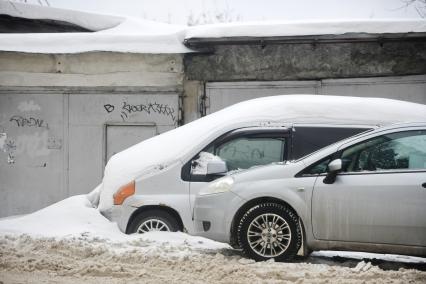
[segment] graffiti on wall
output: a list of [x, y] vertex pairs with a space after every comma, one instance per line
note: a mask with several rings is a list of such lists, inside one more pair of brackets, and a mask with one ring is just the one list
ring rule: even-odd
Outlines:
[[[43, 119], [29, 115], [26, 116], [17, 114], [10, 117], [9, 121], [13, 127], [22, 128], [33, 128], [37, 132], [26, 133], [17, 135], [14, 137], [8, 137], [6, 131], [0, 133], [0, 151], [4, 152], [7, 156], [7, 164], [14, 164], [18, 155], [24, 154], [31, 158], [49, 155], [50, 152], [48, 131], [49, 127], [48, 123]], [[37, 106], [32, 102], [21, 106], [22, 109], [29, 110], [34, 110]]]
[[15, 163], [15, 159], [17, 155], [22, 154], [28, 155], [31, 158], [42, 156], [49, 155], [50, 151], [48, 144], [48, 132], [49, 131], [45, 130], [41, 132], [37, 132], [30, 134], [22, 134], [17, 136], [17, 138], [11, 138], [7, 139], [7, 133], [1, 133], [5, 139], [4, 143], [0, 149], [7, 154], [8, 161], [9, 165]]
[[10, 119], [9, 121], [16, 123], [16, 126], [21, 127], [38, 127], [49, 128], [47, 123], [42, 119], [30, 116], [26, 117], [19, 115], [13, 115]]
[[[121, 106], [117, 108], [123, 121], [126, 121], [129, 116], [134, 113], [145, 113], [149, 115], [154, 114], [158, 114], [163, 115], [170, 118], [175, 124], [177, 119], [175, 109], [166, 104], [157, 103], [157, 102], [142, 104], [131, 104], [127, 102], [123, 102]], [[104, 108], [107, 113], [111, 113], [116, 110], [116, 106], [112, 104], [104, 104]]]

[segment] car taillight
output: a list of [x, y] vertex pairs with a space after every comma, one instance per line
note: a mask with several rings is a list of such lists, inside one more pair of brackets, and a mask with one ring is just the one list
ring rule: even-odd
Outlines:
[[135, 192], [135, 181], [133, 181], [119, 188], [119, 190], [113, 195], [114, 205], [121, 205], [127, 197], [128, 197], [134, 194]]

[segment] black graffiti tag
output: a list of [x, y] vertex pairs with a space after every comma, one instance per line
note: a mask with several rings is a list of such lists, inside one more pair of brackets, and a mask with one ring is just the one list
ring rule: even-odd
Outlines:
[[167, 105], [168, 104], [160, 104], [156, 102], [152, 103], [145, 104], [131, 105], [126, 102], [123, 102], [122, 110], [121, 112], [126, 118], [128, 114], [130, 114], [136, 112], [144, 112], [148, 114], [155, 113], [156, 113], [171, 117], [174, 122], [175, 119], [175, 110]]
[[[123, 102], [120, 113], [121, 118], [125, 121], [132, 113], [144, 112], [150, 115], [154, 113], [164, 115], [171, 118], [176, 123], [176, 118], [175, 109], [166, 104], [161, 104], [156, 102], [144, 104], [130, 104], [127, 102]], [[105, 104], [104, 106], [105, 110], [109, 113], [113, 112], [115, 110], [115, 106], [111, 104]]]
[[48, 128], [48, 124], [43, 121], [45, 120], [41, 119], [32, 117], [24, 117], [19, 115], [15, 115], [11, 117], [9, 121], [15, 121], [18, 127], [26, 127], [24, 126], [31, 127], [43, 127]]
[[107, 112], [110, 113], [113, 111], [114, 111], [115, 108], [114, 105], [109, 104], [105, 104], [104, 107]]

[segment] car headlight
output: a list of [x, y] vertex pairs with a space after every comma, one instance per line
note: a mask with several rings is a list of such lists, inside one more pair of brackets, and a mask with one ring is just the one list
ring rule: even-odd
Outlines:
[[199, 191], [199, 195], [205, 195], [216, 194], [225, 192], [229, 191], [232, 186], [234, 182], [234, 180], [231, 176], [227, 176], [209, 184], [209, 185], [205, 187]]

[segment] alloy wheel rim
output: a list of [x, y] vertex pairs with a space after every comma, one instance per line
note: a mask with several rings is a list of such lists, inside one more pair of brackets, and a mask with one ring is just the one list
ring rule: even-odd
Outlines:
[[150, 219], [145, 221], [138, 227], [137, 232], [137, 233], [141, 234], [143, 233], [155, 231], [170, 231], [170, 229], [168, 225], [164, 222], [162, 220], [156, 219]]
[[248, 242], [252, 250], [257, 254], [263, 257], [275, 257], [280, 255], [287, 250], [291, 241], [291, 230], [287, 222], [280, 215], [267, 213], [258, 216], [250, 223], [247, 232], [247, 236]]

